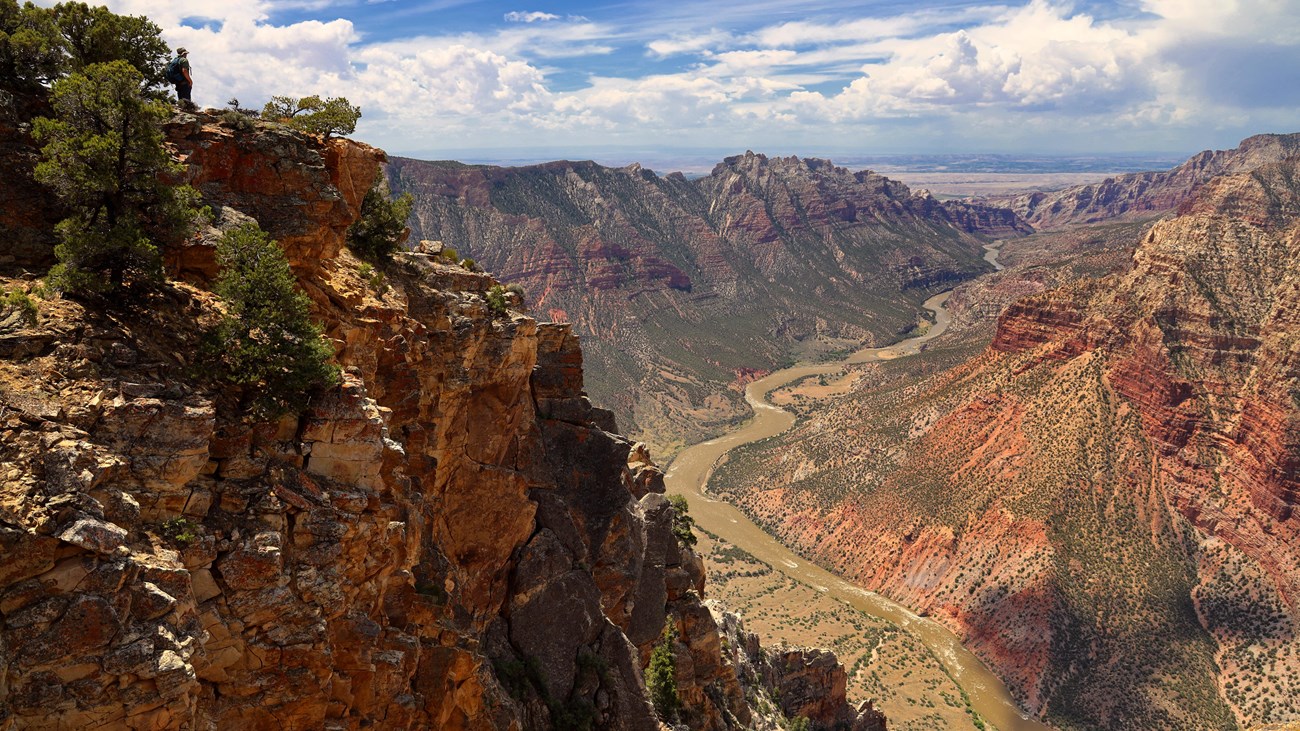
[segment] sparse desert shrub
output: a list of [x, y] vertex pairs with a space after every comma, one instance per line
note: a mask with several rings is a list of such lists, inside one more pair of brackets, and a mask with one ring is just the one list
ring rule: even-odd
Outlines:
[[182, 516], [166, 520], [161, 527], [161, 532], [164, 538], [183, 549], [198, 539], [198, 525]]
[[282, 249], [253, 223], [229, 230], [217, 244], [217, 254], [222, 270], [214, 289], [224, 302], [227, 311], [211, 337], [211, 355], [223, 380], [243, 387], [252, 398], [249, 406], [255, 416], [269, 418], [305, 408], [312, 390], [337, 384], [339, 377], [338, 368], [330, 363], [334, 351], [310, 316], [310, 300], [300, 291]]
[[508, 313], [507, 300], [506, 296], [507, 290], [502, 286], [498, 284], [492, 286], [487, 292], [485, 296], [489, 309], [495, 316], [504, 316]]
[[523, 286], [517, 283], [511, 283], [505, 286], [506, 291], [512, 294], [516, 299], [517, 304], [522, 308], [526, 303], [525, 290]]
[[220, 123], [239, 132], [250, 132], [255, 126], [251, 117], [237, 110], [224, 110], [220, 115]]
[[38, 308], [34, 301], [24, 292], [17, 289], [13, 289], [6, 292], [0, 299], [0, 322], [12, 318], [16, 324], [20, 323], [29, 326], [36, 326], [38, 319]]
[[369, 263], [363, 262], [358, 269], [358, 273], [378, 296], [382, 298], [390, 289], [383, 272], [378, 270]]

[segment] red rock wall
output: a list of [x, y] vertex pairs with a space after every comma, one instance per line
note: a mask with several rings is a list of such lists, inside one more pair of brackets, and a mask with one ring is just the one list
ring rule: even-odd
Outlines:
[[[990, 348], [976, 359], [930, 379], [896, 371], [875, 390], [856, 394], [822, 411], [775, 444], [733, 457], [715, 477], [731, 498], [805, 554], [950, 625], [1003, 677], [1027, 708], [1095, 727], [1203, 728], [1298, 718], [1300, 647], [1295, 641], [1300, 551], [1297, 505], [1300, 335], [1296, 160], [1216, 180], [1183, 216], [1157, 223], [1136, 249], [1130, 270], [1093, 283], [1071, 285], [1019, 301], [1003, 313]], [[1166, 674], [1198, 688], [1199, 703], [1183, 704], [1150, 674]], [[1252, 658], [1266, 655], [1277, 661], [1258, 666]]]

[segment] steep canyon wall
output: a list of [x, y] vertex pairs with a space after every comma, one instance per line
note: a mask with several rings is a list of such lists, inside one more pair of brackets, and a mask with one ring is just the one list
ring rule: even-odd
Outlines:
[[[0, 324], [0, 717], [0, 728], [503, 729], [583, 728], [658, 729], [641, 674], [666, 622], [677, 626], [676, 684], [684, 706], [680, 720], [693, 729], [741, 728], [759, 722], [746, 700], [770, 691], [762, 679], [737, 676], [735, 659], [723, 653], [718, 617], [705, 607], [702, 562], [672, 534], [674, 515], [647, 449], [616, 434], [610, 413], [593, 407], [583, 391], [583, 356], [571, 328], [489, 308], [484, 296], [496, 279], [418, 252], [398, 256], [380, 290], [344, 246], [347, 231], [384, 155], [349, 139], [320, 142], [272, 124], [239, 131], [205, 115], [177, 115], [167, 138], [215, 215], [210, 228], [165, 255], [171, 282], [110, 308], [46, 297], [36, 325]], [[246, 419], [232, 396], [198, 372], [204, 327], [220, 314], [210, 287], [216, 268], [212, 242], [250, 216], [279, 241], [337, 352], [343, 383], [314, 399], [308, 411], [267, 424]], [[875, 712], [848, 709], [840, 682], [806, 680], [811, 711], [863, 729], [884, 728]], [[810, 655], [805, 676], [834, 678], [835, 664]], [[3, 284], [34, 292], [30, 276]]]

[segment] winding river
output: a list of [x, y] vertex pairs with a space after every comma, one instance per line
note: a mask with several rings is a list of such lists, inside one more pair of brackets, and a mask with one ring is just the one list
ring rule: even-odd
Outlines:
[[[767, 395], [775, 389], [809, 376], [839, 373], [845, 364], [858, 364], [910, 356], [920, 352], [924, 345], [943, 333], [951, 320], [944, 306], [950, 293], [945, 292], [928, 299], [923, 306], [934, 313], [937, 322], [922, 335], [890, 346], [860, 350], [838, 363], [794, 366], [771, 374], [748, 385], [745, 396], [754, 411], [754, 417], [741, 427], [721, 437], [697, 444], [681, 452], [672, 462], [665, 479], [669, 493], [686, 495], [690, 500], [692, 516], [701, 527], [743, 549], [786, 575], [868, 614], [896, 623], [924, 642], [968, 696], [974, 709], [987, 721], [1002, 731], [1049, 731], [1050, 727], [1024, 716], [1003, 683], [945, 627], [875, 593], [866, 591], [793, 553], [730, 504], [706, 495], [707, 483], [715, 465], [730, 450], [785, 431], [796, 421], [794, 415], [768, 402]], [[1001, 270], [997, 257], [1000, 241], [986, 247], [986, 260]]]

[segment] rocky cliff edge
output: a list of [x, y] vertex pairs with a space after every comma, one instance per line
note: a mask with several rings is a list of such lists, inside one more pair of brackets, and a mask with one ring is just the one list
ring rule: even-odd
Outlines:
[[[679, 721], [694, 730], [754, 725], [734, 657], [724, 655], [718, 621], [703, 604], [702, 561], [672, 535], [673, 511], [647, 450], [614, 433], [613, 419], [583, 394], [581, 349], [567, 325], [539, 322], [518, 311], [494, 315], [483, 297], [495, 280], [420, 252], [400, 255], [377, 288], [343, 244], [384, 153], [350, 140], [318, 141], [269, 124], [240, 132], [206, 115], [180, 115], [169, 125], [169, 142], [216, 215], [210, 229], [167, 254], [169, 285], [111, 312], [60, 299], [42, 300], [39, 324], [0, 323], [0, 703], [0, 729], [54, 728], [438, 729], [660, 728], [641, 675], [666, 622], [677, 625], [676, 681], [685, 709]], [[229, 396], [194, 376], [201, 328], [216, 317], [214, 242], [223, 229], [251, 217], [280, 242], [336, 349], [343, 383], [314, 399], [306, 413], [266, 424], [242, 420]], [[848, 709], [834, 663], [818, 656], [800, 676], [810, 711], [863, 729], [884, 727], [878, 713]], [[3, 281], [6, 288], [36, 289], [30, 276]]]

